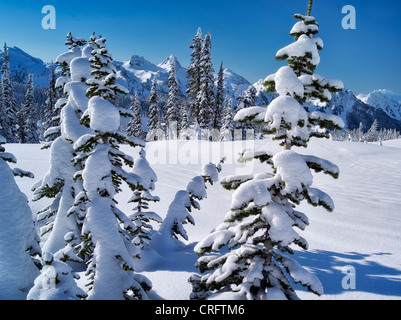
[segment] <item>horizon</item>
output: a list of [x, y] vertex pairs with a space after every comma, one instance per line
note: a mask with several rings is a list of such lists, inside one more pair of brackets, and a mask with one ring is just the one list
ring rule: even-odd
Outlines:
[[[66, 51], [65, 36], [69, 31], [77, 38], [89, 38], [93, 31], [106, 37], [109, 49], [115, 61], [129, 61], [132, 55], [142, 56], [150, 62], [157, 65], [173, 54], [186, 69], [190, 61], [190, 44], [199, 26], [202, 30], [203, 36], [210, 32], [212, 39], [212, 56], [214, 69], [216, 73], [221, 63], [227, 68], [240, 75], [253, 84], [278, 70], [285, 62], [275, 61], [275, 55], [278, 50], [294, 41], [289, 32], [296, 21], [292, 16], [296, 13], [305, 14], [308, 1], [290, 0], [280, 4], [270, 0], [256, 0], [251, 3], [239, 0], [204, 1], [200, 4], [193, 2], [155, 0], [151, 3], [131, 2], [116, 0], [112, 7], [103, 5], [104, 1], [96, 1], [96, 8], [93, 1], [80, 2], [72, 0], [67, 3], [57, 0], [50, 1], [22, 0], [0, 0], [0, 41], [11, 47], [17, 47], [34, 57], [46, 62], [54, 61], [58, 55]], [[327, 78], [336, 78], [342, 80], [346, 88], [357, 94], [367, 94], [375, 90], [386, 89], [401, 95], [401, 65], [398, 61], [401, 45], [396, 39], [401, 26], [398, 16], [401, 12], [401, 4], [396, 0], [356, 2], [358, 1], [323, 0], [314, 2], [312, 12], [320, 25], [320, 31], [317, 36], [322, 38], [325, 45], [320, 54], [322, 60], [315, 72]], [[43, 29], [41, 23], [45, 15], [41, 11], [44, 5], [53, 5], [56, 10], [56, 29]], [[343, 29], [342, 21], [346, 15], [341, 12], [345, 5], [354, 5], [356, 12], [356, 29]]]

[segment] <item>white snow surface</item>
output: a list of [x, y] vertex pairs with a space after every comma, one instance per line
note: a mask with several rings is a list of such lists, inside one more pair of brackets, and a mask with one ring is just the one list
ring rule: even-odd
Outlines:
[[[324, 294], [320, 297], [308, 292], [300, 285], [295, 286], [298, 295], [303, 299], [355, 300], [364, 299], [401, 299], [401, 252], [400, 248], [401, 222], [401, 140], [383, 141], [383, 145], [348, 142], [338, 142], [322, 139], [312, 139], [308, 148], [293, 148], [297, 153], [329, 160], [339, 168], [340, 176], [338, 180], [322, 173], [313, 173], [313, 186], [329, 194], [335, 205], [335, 211], [329, 214], [324, 208], [311, 206], [305, 202], [295, 209], [306, 214], [310, 223], [304, 231], [297, 230], [302, 237], [308, 241], [309, 247], [308, 252], [294, 246], [295, 254], [289, 256], [318, 277], [323, 286]], [[148, 143], [146, 148], [148, 161], [158, 177], [154, 194], [161, 197], [161, 201], [150, 205], [150, 209], [164, 218], [171, 203], [178, 191], [185, 189], [189, 181], [201, 171], [203, 165], [212, 162], [217, 164], [223, 155], [228, 156], [219, 178], [241, 174], [248, 175], [266, 172], [268, 166], [257, 161], [245, 164], [234, 163], [238, 156], [239, 150], [251, 148], [276, 152], [282, 150], [274, 141], [262, 140], [258, 141], [215, 142], [185, 141], [168, 142], [164, 141]], [[187, 278], [198, 271], [194, 266], [198, 258], [193, 249], [198, 242], [204, 240], [224, 219], [231, 206], [233, 191], [224, 190], [218, 182], [207, 188], [208, 197], [200, 202], [201, 210], [191, 212], [196, 224], [185, 226], [189, 239], [180, 246], [166, 247], [166, 252], [160, 252], [148, 259], [146, 265], [138, 265], [136, 270], [150, 279], [154, 285], [150, 299], [187, 300], [192, 290]], [[18, 166], [34, 173], [37, 180], [41, 179], [49, 169], [49, 150], [40, 150], [41, 145], [28, 145], [8, 144], [5, 148], [18, 159]], [[116, 197], [123, 211], [130, 212], [132, 205], [126, 202], [132, 194], [127, 186], [123, 186], [123, 192]], [[342, 282], [350, 267], [354, 267], [356, 279], [356, 289], [343, 289]], [[17, 183], [28, 199], [32, 199], [31, 185], [36, 181], [16, 178]], [[37, 202], [28, 201], [32, 211], [37, 213], [48, 200], [44, 199]], [[123, 145], [122, 150], [128, 152], [135, 159], [141, 148], [134, 151]]]

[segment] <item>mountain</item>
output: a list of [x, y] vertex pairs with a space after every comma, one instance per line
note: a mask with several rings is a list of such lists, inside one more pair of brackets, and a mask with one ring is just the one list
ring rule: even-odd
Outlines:
[[[33, 57], [21, 49], [17, 47], [8, 47], [8, 53], [10, 60], [10, 71], [12, 75], [12, 79], [16, 82], [21, 83], [26, 83], [30, 72], [33, 71], [34, 84], [37, 86], [48, 86], [48, 84], [50, 73], [50, 64], [42, 61], [41, 59]], [[4, 57], [4, 53], [2, 50], [0, 53], [0, 64], [3, 64]]]
[[361, 101], [378, 109], [381, 109], [385, 112], [391, 117], [398, 120], [401, 120], [401, 95], [396, 94], [389, 90], [383, 89], [381, 90], [376, 90], [371, 93], [367, 95], [363, 95], [361, 94], [356, 97], [361, 100]]
[[[321, 111], [332, 113], [341, 117], [349, 130], [359, 127], [361, 121], [365, 130], [368, 130], [375, 119], [377, 119], [379, 128], [394, 128], [401, 132], [401, 96], [387, 90], [378, 90], [366, 95], [355, 96], [349, 89], [333, 95], [331, 103]], [[168, 79], [172, 64], [175, 63], [177, 79], [180, 92], [182, 98], [186, 97], [186, 89], [188, 88], [187, 69], [183, 67], [175, 56], [171, 55], [159, 64], [155, 64], [147, 60], [143, 56], [133, 55], [129, 61], [115, 61], [118, 74], [118, 81], [129, 89], [132, 94], [136, 90], [142, 100], [147, 101], [151, 88], [152, 79], [156, 75], [158, 83], [159, 97], [161, 101], [166, 101], [168, 94]], [[34, 82], [36, 86], [47, 86], [50, 73], [50, 64], [32, 56], [17, 47], [9, 47], [10, 68], [14, 82], [26, 83], [30, 72], [34, 73]], [[227, 68], [223, 71], [226, 91], [232, 99], [234, 107], [237, 103], [236, 98], [253, 85], [257, 91], [255, 105], [267, 105], [274, 99], [275, 94], [265, 93], [262, 79], [253, 84], [240, 75]], [[2, 65], [4, 53], [0, 51], [0, 65]], [[309, 109], [319, 109], [315, 106], [309, 105]], [[217, 74], [214, 79], [217, 85]]]
[[342, 118], [346, 126], [346, 128], [351, 130], [358, 128], [360, 123], [362, 123], [364, 131], [368, 131], [375, 119], [378, 119], [378, 129], [385, 128], [389, 129], [392, 128], [401, 131], [401, 121], [393, 118], [383, 110], [386, 106], [378, 107], [372, 106], [362, 101], [355, 96], [351, 90], [344, 90], [335, 94], [334, 94], [330, 103], [326, 108], [318, 108], [309, 104], [309, 109], [317, 109], [321, 111], [334, 114]]

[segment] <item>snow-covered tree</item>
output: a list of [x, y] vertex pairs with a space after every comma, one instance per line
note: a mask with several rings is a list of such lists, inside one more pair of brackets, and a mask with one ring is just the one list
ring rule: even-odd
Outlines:
[[[173, 139], [171, 138], [177, 137], [179, 128], [180, 111], [179, 102], [179, 94], [178, 83], [176, 77], [176, 71], [175, 62], [173, 58], [170, 72], [168, 81], [169, 93], [167, 103], [165, 107], [166, 113], [166, 120], [168, 135], [168, 139]], [[177, 132], [169, 132], [175, 130]]]
[[18, 113], [18, 137], [20, 143], [39, 143], [39, 134], [38, 129], [35, 112], [35, 104], [33, 92], [34, 89], [33, 84], [33, 74], [32, 71], [29, 75], [27, 86], [27, 91], [25, 97], [25, 102], [22, 106]]
[[155, 75], [152, 81], [152, 86], [148, 102], [149, 102], [148, 117], [148, 129], [149, 131], [161, 129], [160, 109], [157, 88], [157, 78]]
[[370, 128], [366, 134], [366, 139], [369, 143], [370, 142], [378, 141], [378, 123], [377, 119], [375, 119], [372, 124]]
[[124, 181], [132, 191], [136, 191], [141, 180], [139, 176], [124, 170], [123, 165], [133, 166], [132, 158], [120, 150], [120, 144], [125, 144], [133, 147], [144, 146], [144, 142], [137, 138], [128, 136], [120, 130], [121, 116], [132, 116], [130, 110], [116, 107], [113, 102], [118, 93], [126, 94], [129, 90], [116, 83], [117, 77], [112, 57], [107, 48], [103, 37], [99, 37], [95, 42], [96, 47], [93, 51], [90, 60], [92, 68], [92, 77], [85, 82], [90, 85], [87, 94], [89, 99], [87, 112], [82, 115], [81, 122], [89, 127], [94, 133], [82, 135], [74, 144], [75, 151], [78, 155], [76, 159], [77, 163], [85, 162], [83, 170], [75, 175], [75, 179], [82, 179], [83, 191], [76, 195], [75, 206], [85, 205], [86, 210], [82, 227], [82, 235], [83, 241], [80, 245], [80, 254], [87, 257], [88, 264], [86, 274], [89, 281], [89, 299], [147, 299], [147, 292], [152, 288], [149, 280], [134, 272], [134, 261], [139, 250], [130, 240], [128, 234], [134, 232], [136, 227], [126, 214], [117, 207], [116, 196], [121, 190], [121, 185]]
[[220, 66], [220, 67], [217, 80], [217, 89], [216, 94], [213, 111], [212, 123], [212, 127], [219, 130], [221, 129], [223, 120], [224, 98], [224, 76], [223, 61]]
[[142, 121], [142, 109], [140, 100], [137, 92], [135, 91], [134, 97], [131, 97], [131, 105], [130, 110], [132, 111], [133, 115], [132, 117], [127, 125], [127, 135], [139, 138], [143, 138]]
[[201, 69], [200, 65], [201, 61], [201, 54], [203, 43], [203, 38], [201, 29], [199, 26], [196, 36], [192, 39], [192, 43], [190, 47], [191, 51], [191, 62], [189, 67], [187, 71], [187, 75], [189, 87], [186, 92], [191, 101], [190, 109], [195, 119], [198, 120], [199, 114], [199, 107], [197, 99], [198, 94], [200, 90], [201, 84]]
[[180, 244], [180, 237], [188, 241], [188, 235], [184, 227], [188, 223], [195, 225], [195, 220], [191, 214], [193, 209], [200, 210], [200, 206], [199, 201], [207, 197], [207, 187], [206, 183], [212, 184], [218, 180], [218, 176], [221, 169], [221, 162], [217, 165], [211, 164], [204, 165], [202, 168], [202, 173], [191, 180], [188, 184], [185, 190], [181, 190], [177, 192], [174, 199], [168, 209], [166, 216], [157, 233], [152, 237], [151, 246], [161, 252], [169, 251]]
[[227, 93], [225, 100], [225, 104], [223, 112], [223, 121], [221, 131], [221, 140], [224, 141], [232, 141], [233, 139], [233, 134], [234, 128], [233, 119], [232, 100], [228, 94]]
[[37, 267], [36, 256], [41, 254], [38, 236], [34, 227], [31, 210], [28, 203], [27, 197], [20, 190], [15, 181], [15, 176], [25, 176], [33, 178], [33, 174], [19, 169], [12, 169], [7, 163], [16, 163], [16, 158], [11, 154], [5, 151], [5, 147], [6, 139], [0, 135], [0, 200], [1, 204], [0, 209], [0, 224], [2, 229], [0, 233], [0, 270], [1, 274], [0, 285], [0, 299], [11, 300], [18, 299], [25, 299], [27, 294], [39, 272]]
[[[60, 115], [64, 106], [67, 104], [68, 99], [68, 95], [65, 89], [65, 85], [71, 81], [71, 74], [70, 67], [71, 61], [75, 58], [79, 58], [82, 54], [81, 50], [81, 46], [85, 45], [85, 40], [81, 39], [74, 38], [69, 31], [65, 45], [69, 45], [69, 49], [66, 53], [61, 54], [56, 58], [56, 62], [61, 68], [61, 74], [59, 78], [57, 78], [55, 85], [56, 91], [60, 91], [61, 95], [54, 106], [53, 116], [47, 129], [44, 134], [44, 138], [51, 141], [55, 139], [61, 135], [61, 131], [60, 122], [61, 122]], [[51, 142], [44, 147], [46, 148], [50, 147]], [[77, 81], [83, 82], [84, 78]], [[91, 44], [87, 47], [91, 48]]]
[[215, 87], [214, 82], [214, 70], [212, 65], [211, 46], [211, 36], [209, 32], [205, 37], [202, 47], [200, 63], [200, 89], [197, 95], [197, 104], [199, 107], [198, 122], [201, 129], [210, 129], [212, 125], [212, 120], [213, 106], [215, 102], [214, 95], [214, 91]]
[[43, 256], [43, 263], [41, 273], [35, 280], [34, 286], [32, 287], [27, 296], [27, 300], [77, 300], [86, 298], [87, 296], [83, 289], [79, 288], [75, 280], [80, 278], [79, 277], [66, 262], [59, 259], [54, 259], [53, 254], [46, 252]]
[[[36, 183], [33, 188], [34, 193], [33, 202], [45, 198], [51, 199], [50, 204], [38, 212], [37, 222], [41, 227], [40, 237], [47, 239], [43, 246], [44, 252], [56, 253], [67, 245], [64, 238], [67, 233], [72, 232], [77, 236], [81, 235], [82, 221], [85, 210], [74, 214], [69, 212], [74, 205], [75, 195], [82, 191], [82, 183], [75, 179], [75, 174], [83, 168], [78, 164], [74, 165], [73, 160], [76, 155], [72, 145], [83, 135], [91, 132], [91, 130], [80, 124], [80, 118], [87, 109], [89, 100], [85, 95], [88, 87], [85, 82], [91, 75], [89, 57], [82, 52], [79, 47], [75, 47], [74, 51], [69, 51], [59, 56], [56, 61], [63, 61], [66, 71], [68, 68], [68, 82], [63, 83], [65, 95], [60, 98], [56, 104], [59, 108], [59, 126], [53, 128], [55, 132], [59, 132], [60, 136], [51, 143], [50, 156], [50, 167], [44, 178]], [[90, 48], [89, 44], [86, 48]]]
[[[57, 127], [58, 123], [57, 122], [57, 116], [56, 109], [56, 104], [61, 94], [60, 90], [56, 89], [56, 85], [57, 77], [56, 78], [54, 63], [51, 63], [50, 71], [51, 71], [49, 82], [49, 86], [47, 91], [47, 95], [46, 104], [44, 108], [43, 115], [43, 122], [42, 126], [45, 133], [49, 128], [53, 127]], [[44, 138], [48, 142], [53, 141], [59, 136], [59, 132], [52, 133], [48, 131], [48, 135]]]
[[[246, 151], [242, 156], [242, 160], [259, 160], [267, 165], [268, 171], [253, 175], [227, 177], [221, 181], [225, 189], [235, 190], [232, 199], [231, 210], [226, 216], [226, 220], [194, 248], [200, 256], [197, 265], [203, 276], [195, 275], [190, 280], [193, 285], [192, 299], [204, 299], [214, 295], [222, 299], [226, 295], [233, 299], [299, 299], [291, 283], [299, 283], [318, 295], [323, 294], [323, 288], [318, 278], [289, 257], [287, 253], [294, 254], [294, 245], [306, 250], [308, 246], [307, 241], [299, 234], [297, 229], [304, 230], [309, 223], [307, 216], [295, 208], [304, 200], [314, 206], [321, 206], [330, 211], [334, 211], [334, 202], [327, 193], [312, 187], [313, 179], [312, 170], [330, 175], [337, 179], [339, 175], [339, 168], [332, 163], [314, 156], [301, 155], [291, 150], [292, 146], [306, 146], [311, 136], [324, 137], [328, 135], [328, 128], [338, 128], [343, 124], [340, 118], [319, 112], [308, 113], [300, 102], [309, 99], [317, 99], [314, 90], [320, 91], [320, 87], [337, 90], [343, 84], [338, 81], [330, 81], [320, 77], [313, 78], [313, 72], [320, 60], [317, 49], [322, 46], [322, 40], [313, 38], [317, 25], [314, 17], [297, 15], [296, 19], [300, 19], [303, 26], [297, 23], [293, 29], [304, 30], [305, 34], [297, 35], [297, 42], [279, 51], [279, 57], [287, 54], [289, 66], [281, 68], [275, 75], [269, 78], [269, 84], [274, 86], [279, 95], [267, 108], [253, 107], [240, 110], [235, 117], [235, 121], [246, 121], [265, 122], [266, 132], [281, 142], [284, 150], [275, 154], [264, 152]], [[319, 86], [312, 86], [308, 79], [318, 79]], [[308, 72], [309, 78], [297, 73], [301, 71]], [[320, 101], [325, 102], [329, 96], [326, 92]]]
[[134, 244], [142, 248], [149, 243], [150, 239], [149, 233], [153, 228], [150, 222], [154, 221], [158, 223], [162, 223], [162, 220], [160, 216], [154, 212], [148, 211], [149, 207], [149, 202], [156, 202], [160, 201], [160, 198], [151, 194], [155, 187], [155, 183], [157, 180], [157, 175], [150, 166], [148, 161], [146, 159], [146, 153], [144, 149], [141, 149], [138, 158], [134, 159], [134, 165], [131, 172], [141, 177], [138, 190], [134, 191], [133, 194], [129, 200], [130, 203], [134, 203], [133, 213], [128, 217], [135, 223], [136, 228], [130, 235]]
[[18, 118], [17, 116], [18, 112], [16, 100], [14, 96], [14, 89], [11, 76], [10, 69], [10, 59], [8, 53], [8, 48], [6, 44], [4, 44], [4, 59], [1, 72], [2, 76], [1, 80], [2, 82], [2, 97], [1, 102], [2, 104], [1, 109], [2, 113], [1, 120], [1, 125], [2, 129], [1, 133], [6, 139], [8, 143], [18, 143]]

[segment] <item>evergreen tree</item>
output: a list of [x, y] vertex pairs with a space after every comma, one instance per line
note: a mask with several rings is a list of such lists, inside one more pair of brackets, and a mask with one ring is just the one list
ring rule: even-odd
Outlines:
[[211, 52], [211, 37], [209, 32], [205, 37], [203, 44], [201, 53], [200, 68], [200, 90], [197, 96], [197, 102], [199, 107], [198, 122], [201, 129], [210, 129], [212, 124], [212, 114], [214, 102], [214, 79]]
[[221, 140], [224, 141], [232, 141], [233, 139], [233, 134], [234, 128], [233, 119], [232, 100], [227, 93], [225, 100], [225, 105], [223, 115], [223, 122], [221, 130]]
[[151, 194], [155, 187], [155, 183], [157, 180], [157, 176], [150, 166], [146, 158], [146, 153], [144, 149], [140, 150], [139, 157], [134, 160], [134, 165], [131, 172], [141, 177], [142, 177], [139, 187], [128, 201], [135, 204], [134, 211], [129, 217], [133, 222], [137, 228], [130, 235], [134, 244], [143, 249], [144, 246], [149, 244], [150, 238], [150, 232], [153, 228], [150, 222], [154, 221], [158, 223], [162, 223], [162, 219], [155, 212], [147, 211], [149, 208], [149, 202], [156, 202], [160, 201], [160, 198]]
[[[49, 123], [49, 128], [45, 131], [44, 136], [45, 140], [50, 139], [50, 143], [46, 144], [43, 148], [49, 148], [52, 144], [51, 142], [62, 135], [61, 130], [60, 121], [61, 114], [63, 107], [68, 103], [68, 94], [65, 89], [65, 85], [71, 81], [71, 74], [70, 67], [71, 61], [75, 58], [79, 58], [82, 54], [81, 50], [81, 46], [85, 45], [86, 41], [82, 39], [78, 39], [73, 37], [69, 31], [65, 45], [69, 45], [69, 50], [56, 58], [56, 62], [62, 69], [60, 77], [56, 81], [55, 85], [56, 91], [59, 91], [61, 96], [54, 105], [53, 116]], [[91, 44], [87, 46], [91, 49]], [[83, 82], [83, 79], [77, 81]]]
[[62, 81], [69, 81], [63, 84], [66, 93], [56, 103], [58, 126], [49, 128], [47, 132], [53, 131], [57, 137], [50, 145], [50, 167], [44, 178], [36, 183], [33, 188], [34, 193], [33, 202], [45, 198], [51, 199], [50, 204], [37, 213], [37, 224], [41, 226], [40, 231], [40, 236], [47, 239], [43, 246], [43, 252], [55, 253], [65, 247], [66, 243], [64, 237], [67, 233], [72, 232], [77, 236], [81, 235], [82, 222], [85, 209], [75, 211], [75, 213], [70, 212], [74, 205], [75, 196], [82, 191], [82, 183], [75, 179], [75, 174], [83, 169], [79, 163], [74, 165], [73, 160], [76, 155], [72, 145], [83, 135], [92, 131], [80, 124], [80, 118], [87, 109], [89, 99], [85, 95], [87, 86], [84, 80], [92, 75], [88, 57], [82, 55], [81, 49], [77, 46], [60, 56], [56, 60], [65, 62], [64, 67], [70, 75]]
[[176, 69], [174, 60], [172, 60], [171, 70], [170, 70], [168, 86], [169, 88], [169, 94], [167, 103], [165, 108], [166, 110], [166, 119], [168, 134], [168, 138], [170, 139], [177, 136], [177, 131], [174, 135], [174, 132], [170, 132], [170, 130], [179, 129], [179, 124], [178, 122], [180, 118], [179, 98], [179, 92], [178, 85], [176, 77]]
[[127, 126], [127, 133], [130, 137], [131, 136], [143, 139], [142, 122], [142, 109], [138, 94], [136, 91], [134, 97], [131, 97], [131, 106], [130, 110], [132, 111], [133, 115]]
[[378, 141], [378, 123], [377, 119], [375, 119], [372, 124], [366, 135], [367, 136], [366, 138], [368, 142], [373, 142]]
[[202, 32], [199, 26], [196, 36], [192, 40], [192, 45], [190, 46], [191, 52], [191, 62], [189, 67], [187, 71], [187, 75], [189, 87], [186, 92], [191, 101], [190, 109], [194, 118], [198, 121], [199, 117], [199, 105], [197, 99], [198, 94], [200, 90], [201, 84], [201, 62], [203, 42]]
[[27, 300], [77, 300], [86, 298], [87, 294], [80, 288], [78, 286], [75, 279], [79, 279], [79, 277], [66, 262], [59, 259], [54, 259], [53, 254], [46, 252], [42, 260], [43, 262], [41, 273], [36, 279], [34, 285], [28, 293]]
[[157, 78], [155, 75], [152, 81], [152, 87], [149, 98], [148, 103], [149, 101], [148, 118], [148, 126], [149, 132], [153, 130], [156, 130], [161, 128], [160, 112], [158, 96], [157, 87]]
[[14, 95], [14, 89], [11, 76], [10, 69], [8, 52], [8, 48], [6, 44], [4, 44], [4, 59], [1, 72], [2, 74], [2, 118], [2, 124], [1, 122], [3, 136], [5, 137], [8, 143], [18, 143], [18, 119], [17, 115], [18, 113], [17, 104]]
[[134, 232], [135, 226], [129, 218], [117, 207], [116, 196], [121, 190], [121, 185], [124, 181], [132, 191], [136, 191], [141, 179], [136, 175], [125, 170], [122, 165], [133, 166], [133, 159], [119, 149], [119, 144], [126, 144], [132, 147], [144, 146], [144, 142], [137, 138], [129, 137], [119, 129], [121, 116], [133, 116], [129, 110], [117, 107], [112, 103], [118, 93], [125, 94], [129, 91], [116, 83], [117, 77], [112, 57], [108, 51], [105, 38], [101, 37], [95, 41], [96, 47], [92, 52], [91, 64], [92, 68], [92, 77], [86, 83], [90, 85], [86, 95], [91, 98], [88, 103], [88, 109], [81, 119], [82, 123], [88, 125], [93, 133], [84, 135], [73, 145], [77, 155], [76, 163], [85, 162], [83, 170], [74, 177], [82, 180], [84, 191], [76, 196], [75, 206], [85, 205], [86, 211], [82, 227], [83, 241], [80, 245], [80, 254], [87, 257], [88, 264], [86, 273], [89, 280], [89, 299], [147, 299], [147, 293], [151, 288], [151, 283], [144, 277], [134, 273], [134, 261], [138, 252], [136, 246], [130, 241], [128, 234]]
[[[267, 108], [257, 107], [242, 109], [234, 118], [239, 121], [265, 122], [267, 134], [271, 134], [275, 140], [280, 140], [284, 150], [275, 154], [255, 152], [253, 156], [243, 154], [242, 160], [259, 160], [271, 168], [264, 173], [251, 176], [232, 176], [222, 180], [222, 185], [228, 189], [235, 189], [230, 211], [226, 217], [226, 221], [196, 246], [195, 250], [201, 257], [198, 261], [197, 266], [204, 276], [194, 275], [191, 279], [193, 286], [192, 299], [203, 299], [215, 294], [222, 294], [231, 293], [230, 298], [259, 300], [268, 299], [298, 299], [291, 283], [300, 283], [319, 296], [324, 292], [319, 279], [284, 253], [294, 254], [293, 244], [307, 250], [309, 244], [294, 228], [303, 230], [309, 223], [306, 215], [296, 210], [296, 206], [305, 200], [313, 206], [321, 206], [330, 211], [334, 211], [334, 204], [330, 196], [318, 189], [312, 188], [313, 178], [311, 170], [324, 173], [338, 179], [339, 171], [337, 166], [330, 162], [314, 156], [301, 155], [291, 150], [292, 146], [306, 146], [311, 136], [327, 137], [329, 129], [340, 128], [343, 124], [341, 119], [319, 112], [307, 113], [299, 101], [315, 98], [321, 88], [310, 86], [310, 82], [296, 72], [301, 64], [309, 69], [307, 74], [312, 76], [318, 59], [310, 50], [316, 53], [322, 42], [313, 38], [314, 33], [298, 36], [297, 51], [288, 53], [290, 67], [283, 67], [269, 80], [269, 85], [274, 85], [279, 95]], [[296, 29], [309, 33], [311, 23], [316, 26], [315, 17], [296, 15], [305, 26], [296, 25]], [[334, 87], [336, 91], [342, 84], [324, 79], [328, 84], [327, 89]], [[279, 51], [279, 56], [290, 48]], [[321, 99], [326, 102], [328, 93]], [[292, 64], [299, 58], [299, 65]]]
[[212, 184], [218, 181], [218, 176], [221, 169], [221, 162], [217, 165], [211, 164], [204, 165], [201, 174], [193, 178], [188, 184], [185, 190], [181, 190], [177, 192], [174, 199], [168, 209], [167, 214], [157, 233], [152, 237], [151, 246], [163, 253], [169, 252], [173, 248], [181, 245], [181, 238], [187, 241], [189, 240], [188, 235], [185, 229], [185, 225], [189, 223], [195, 226], [195, 220], [191, 214], [193, 209], [200, 209], [199, 201], [207, 197], [207, 187], [206, 183]]
[[[56, 78], [54, 63], [51, 63], [50, 71], [51, 71], [49, 82], [49, 87], [47, 91], [47, 95], [46, 104], [44, 110], [44, 120], [42, 125], [45, 133], [50, 127], [56, 127], [58, 124], [56, 120], [57, 118], [56, 108], [56, 104], [61, 95], [60, 90], [56, 89], [56, 84], [57, 76]], [[53, 141], [58, 137], [58, 132], [54, 133], [48, 132], [44, 137], [47, 142]]]
[[224, 75], [223, 62], [222, 62], [219, 70], [217, 84], [217, 88], [214, 106], [213, 115], [212, 127], [216, 129], [220, 129], [222, 126], [222, 120], [224, 105]]
[[35, 230], [32, 218], [32, 213], [26, 197], [21, 191], [17, 185], [14, 177], [16, 176], [33, 178], [33, 174], [19, 169], [11, 169], [7, 163], [16, 163], [16, 158], [5, 150], [6, 139], [0, 135], [0, 201], [2, 205], [0, 207], [0, 224], [2, 229], [0, 233], [0, 256], [2, 257], [0, 263], [1, 274], [0, 289], [0, 299], [11, 300], [25, 299], [29, 289], [32, 287], [34, 280], [38, 273], [37, 257], [41, 252], [39, 244], [39, 239]]
[[33, 73], [31, 72], [28, 79], [26, 96], [25, 97], [26, 101], [18, 113], [18, 121], [19, 125], [18, 130], [18, 137], [20, 143], [39, 143], [39, 139], [38, 128], [34, 109], [35, 105], [33, 93]]

